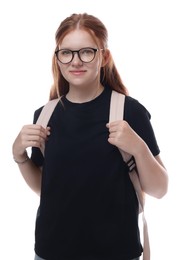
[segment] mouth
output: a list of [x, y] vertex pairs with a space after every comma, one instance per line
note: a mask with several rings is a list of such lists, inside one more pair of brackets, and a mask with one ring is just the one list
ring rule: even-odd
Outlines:
[[73, 70], [69, 72], [72, 73], [70, 74], [76, 75], [79, 76], [77, 75], [82, 75], [87, 71], [85, 70]]

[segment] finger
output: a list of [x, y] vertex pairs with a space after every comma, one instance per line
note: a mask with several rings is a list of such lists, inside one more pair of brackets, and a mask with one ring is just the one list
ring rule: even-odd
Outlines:
[[29, 135], [27, 136], [34, 137], [35, 136], [40, 137], [44, 139], [46, 138], [48, 131], [47, 131], [43, 128], [28, 128], [24, 134]]
[[46, 130], [46, 134], [49, 136], [51, 132], [50, 130], [52, 129], [49, 127], [47, 127]]
[[120, 132], [120, 128], [117, 124], [117, 126], [110, 127], [109, 130], [110, 134], [113, 133], [119, 133]]
[[26, 146], [29, 147], [37, 147], [38, 148], [43, 147], [41, 146], [45, 143], [43, 142], [39, 142], [34, 140], [31, 140], [27, 141], [27, 142]]
[[40, 142], [38, 143], [43, 142], [46, 140], [47, 136], [48, 135], [44, 134], [46, 135], [39, 133], [35, 134], [28, 134], [26, 137], [26, 139], [29, 141], [31, 141]]

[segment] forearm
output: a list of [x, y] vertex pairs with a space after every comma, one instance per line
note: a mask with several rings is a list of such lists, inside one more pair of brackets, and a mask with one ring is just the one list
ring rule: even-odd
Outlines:
[[157, 198], [161, 198], [166, 194], [168, 186], [168, 177], [167, 172], [159, 156], [154, 157], [146, 144], [144, 142], [141, 144], [141, 148], [139, 152], [134, 156], [135, 158], [136, 163], [142, 188], [144, 192], [152, 196]]
[[[22, 175], [24, 179], [27, 184], [33, 191], [39, 195], [40, 195], [41, 187], [41, 181], [42, 173], [41, 169], [34, 164], [30, 158], [29, 159], [28, 157], [26, 161], [26, 156], [25, 158], [24, 156], [19, 160], [18, 160], [17, 164]], [[24, 161], [24, 163], [20, 163], [23, 161]], [[16, 157], [15, 160], [17, 161]]]

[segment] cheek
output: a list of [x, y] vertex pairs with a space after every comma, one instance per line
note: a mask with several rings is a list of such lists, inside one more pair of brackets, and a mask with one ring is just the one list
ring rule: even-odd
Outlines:
[[92, 63], [94, 64], [90, 64], [92, 69], [97, 73], [100, 72], [101, 66], [102, 66], [101, 62], [103, 62], [99, 59], [97, 59], [97, 60]]
[[61, 74], [63, 78], [67, 81], [69, 81], [69, 76], [65, 67], [61, 66], [58, 67]]
[[95, 66], [94, 64], [90, 70], [89, 69], [90, 73], [87, 75], [91, 75], [89, 76], [93, 79], [100, 78], [100, 65], [97, 61], [97, 63], [95, 63]]
[[96, 60], [96, 67], [98, 68], [99, 72], [102, 66], [102, 57], [101, 56], [97, 58], [99, 59]]
[[95, 63], [95, 67], [94, 70], [95, 68], [95, 73], [98, 74], [99, 74], [101, 69], [102, 63], [101, 65], [101, 60], [97, 60], [96, 65]]
[[65, 77], [66, 73], [66, 69], [63, 65], [59, 64], [61, 65], [58, 64], [59, 69], [61, 73], [64, 77], [65, 79], [66, 75]]

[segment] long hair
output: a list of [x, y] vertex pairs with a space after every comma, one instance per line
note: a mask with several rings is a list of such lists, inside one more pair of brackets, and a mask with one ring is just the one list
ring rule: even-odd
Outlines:
[[[55, 34], [56, 47], [55, 51], [58, 50], [58, 46], [62, 41], [65, 36], [70, 32], [78, 28], [82, 29], [88, 32], [93, 38], [99, 48], [103, 49], [107, 49], [108, 35], [107, 29], [103, 23], [97, 18], [93, 16], [86, 13], [81, 14], [73, 14], [62, 21]], [[118, 72], [111, 54], [109, 56], [109, 60], [105, 66], [101, 68], [100, 75], [100, 80], [103, 85], [123, 94], [127, 95], [128, 93], [127, 89], [124, 85]], [[54, 81], [50, 91], [50, 100], [54, 99], [58, 97], [66, 94], [69, 90], [69, 84], [63, 76], [59, 68], [56, 56], [54, 51], [52, 61], [52, 67], [53, 79]]]

